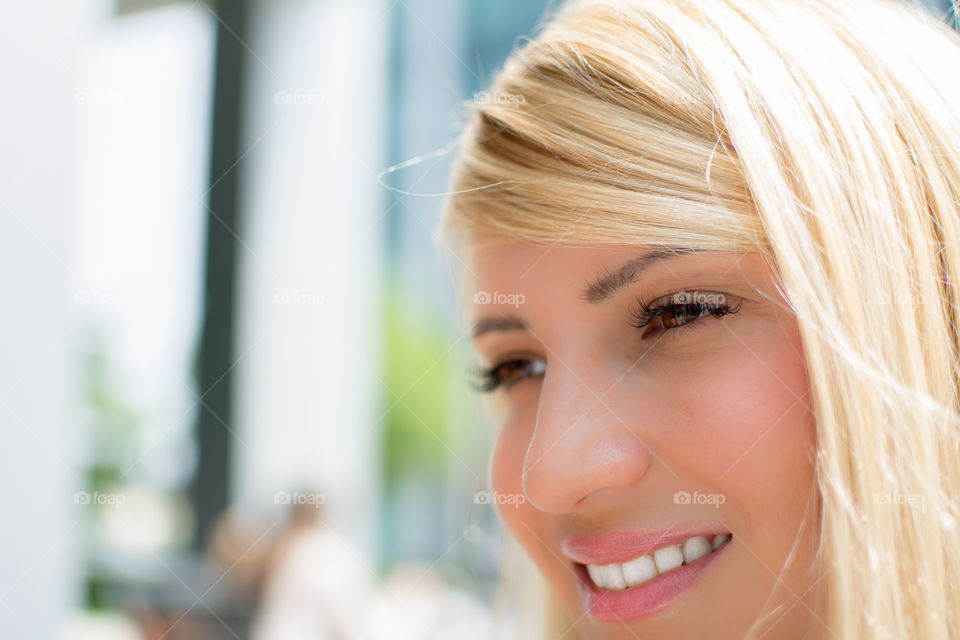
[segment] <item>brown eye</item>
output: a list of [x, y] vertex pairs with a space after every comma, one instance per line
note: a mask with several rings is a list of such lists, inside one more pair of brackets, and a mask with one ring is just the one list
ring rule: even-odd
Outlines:
[[695, 304], [686, 304], [676, 306], [666, 310], [658, 316], [660, 326], [665, 329], [669, 329], [688, 324], [708, 313], [713, 314], [720, 314], [720, 308], [712, 309], [705, 305]]
[[546, 363], [541, 360], [526, 358], [510, 358], [478, 372], [477, 379], [473, 385], [478, 392], [491, 392], [500, 387], [508, 388], [530, 377], [543, 374], [546, 368]]
[[644, 333], [644, 337], [659, 331], [670, 331], [689, 325], [705, 315], [710, 315], [716, 318], [739, 311], [741, 300], [731, 305], [726, 295], [704, 292], [680, 292], [667, 297], [664, 303], [648, 304], [640, 300], [637, 308], [631, 314], [631, 325], [639, 329], [651, 327]]

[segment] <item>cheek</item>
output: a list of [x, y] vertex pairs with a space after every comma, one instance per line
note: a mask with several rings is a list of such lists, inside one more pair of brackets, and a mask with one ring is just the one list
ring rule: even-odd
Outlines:
[[[682, 461], [683, 468], [705, 486], [723, 494], [741, 525], [760, 524], [765, 527], [782, 527], [784, 532], [795, 532], [806, 508], [814, 482], [815, 424], [799, 335], [794, 325], [782, 328], [776, 325], [768, 330], [749, 335], [710, 359], [710, 365], [691, 369], [680, 386], [679, 381], [666, 393], [676, 405], [675, 424], [682, 425], [659, 444], [670, 450], [670, 458]], [[766, 539], [792, 539], [792, 533]]]
[[815, 432], [807, 376], [798, 333], [794, 327], [778, 327], [748, 336], [711, 360], [710, 367], [699, 367], [686, 379], [685, 388], [699, 388], [695, 396], [677, 404], [682, 408], [680, 422], [684, 427], [688, 463], [692, 463], [704, 479], [722, 483], [731, 489], [767, 490], [772, 497], [804, 477], [809, 480], [813, 469], [811, 456]]
[[[691, 423], [705, 425], [706, 436], [715, 451], [710, 469], [714, 478], [723, 478], [732, 489], [758, 490], [767, 486], [770, 497], [780, 495], [793, 489], [807, 489], [812, 469], [811, 451], [815, 433], [808, 382], [798, 335], [793, 331], [778, 331], [761, 335], [741, 346], [719, 367], [713, 384], [703, 383], [709, 397], [699, 404], [700, 412]], [[808, 481], [801, 487], [795, 484], [801, 480]]]

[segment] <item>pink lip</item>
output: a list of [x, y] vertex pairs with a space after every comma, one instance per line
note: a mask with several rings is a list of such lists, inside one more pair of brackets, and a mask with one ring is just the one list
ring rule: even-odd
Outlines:
[[721, 524], [705, 526], [678, 525], [657, 531], [628, 531], [614, 532], [597, 536], [585, 536], [573, 535], [563, 540], [560, 545], [562, 553], [575, 563], [600, 565], [626, 562], [642, 555], [647, 554], [661, 547], [682, 542], [691, 537], [702, 535], [712, 542], [712, 536], [731, 532]]
[[688, 565], [684, 565], [641, 584], [621, 590], [604, 589], [596, 586], [589, 577], [584, 565], [574, 567], [579, 579], [577, 585], [585, 610], [595, 621], [618, 624], [622, 624], [651, 616], [661, 611], [683, 596], [688, 589], [703, 581], [710, 573], [711, 567], [717, 566], [716, 561], [735, 540], [731, 539], [724, 546]]

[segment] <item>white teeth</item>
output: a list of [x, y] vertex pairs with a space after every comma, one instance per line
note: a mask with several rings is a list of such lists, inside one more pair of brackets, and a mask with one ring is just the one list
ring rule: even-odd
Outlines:
[[646, 581], [658, 575], [656, 567], [653, 558], [649, 555], [643, 555], [622, 565], [622, 571], [625, 581], [629, 584], [638, 584]]
[[719, 534], [715, 536], [712, 542], [712, 549], [716, 550], [732, 537], [730, 534]]
[[599, 565], [594, 565], [588, 564], [586, 567], [589, 575], [594, 584], [601, 586], [605, 585], [605, 570]]
[[717, 534], [711, 541], [705, 536], [695, 536], [688, 539], [681, 544], [674, 544], [655, 550], [652, 554], [646, 554], [624, 563], [615, 563], [604, 565], [586, 565], [587, 571], [594, 584], [602, 588], [620, 590], [643, 583], [663, 573], [698, 560], [725, 545], [731, 538], [731, 534]]
[[684, 545], [683, 552], [684, 562], [688, 564], [699, 558], [711, 553], [712, 550], [710, 542], [704, 536], [697, 536], [687, 540]]
[[622, 571], [620, 564], [611, 564], [600, 567], [603, 572], [600, 579], [612, 589], [622, 589], [626, 587], [626, 583]]
[[626, 582], [623, 575], [620, 564], [598, 565], [587, 565], [588, 573], [595, 584], [603, 585], [607, 588], [616, 589], [622, 589], [626, 587]]
[[684, 558], [683, 554], [679, 547], [673, 545], [659, 549], [654, 552], [654, 560], [659, 574], [678, 567], [683, 564]]

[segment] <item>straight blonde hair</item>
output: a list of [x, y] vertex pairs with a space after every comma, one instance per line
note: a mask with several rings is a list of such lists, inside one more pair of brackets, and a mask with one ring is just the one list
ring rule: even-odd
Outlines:
[[[801, 334], [816, 422], [816, 474], [820, 514], [817, 561], [822, 564], [823, 617], [830, 638], [960, 638], [960, 336], [960, 36], [920, 7], [891, 0], [584, 0], [561, 5], [533, 39], [513, 53], [482, 100], [476, 102], [460, 143], [442, 223], [442, 239], [468, 262], [471, 249], [492, 242], [523, 240], [547, 243], [628, 243], [761, 252], [775, 264]], [[554, 602], [541, 613], [542, 637], [554, 639], [569, 623]]]

